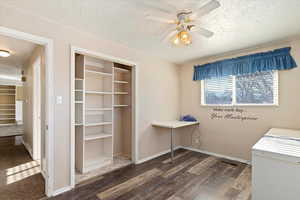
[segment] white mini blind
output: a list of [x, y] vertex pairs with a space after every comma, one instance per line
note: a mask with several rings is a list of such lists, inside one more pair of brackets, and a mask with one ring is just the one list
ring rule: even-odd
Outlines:
[[215, 78], [206, 80], [203, 82], [205, 83], [204, 90], [205, 98], [204, 103], [207, 104], [231, 104], [232, 102], [232, 93], [233, 93], [232, 89], [233, 85], [233, 81], [232, 76], [228, 76], [228, 77]]
[[270, 71], [268, 72], [262, 72], [250, 75], [232, 76], [218, 78], [203, 80], [202, 96], [201, 100], [203, 105], [278, 105], [278, 71]]

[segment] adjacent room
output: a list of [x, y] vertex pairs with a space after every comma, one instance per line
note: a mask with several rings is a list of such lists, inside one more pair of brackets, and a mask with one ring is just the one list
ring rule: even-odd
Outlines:
[[45, 172], [45, 153], [44, 134], [41, 122], [43, 118], [44, 108], [42, 104], [42, 98], [44, 98], [43, 79], [43, 59], [44, 55], [42, 46], [29, 42], [20, 40], [10, 37], [0, 36], [0, 131], [0, 150], [1, 154], [0, 165], [0, 183], [1, 199], [21, 199], [25, 196], [31, 199], [38, 199], [45, 196], [45, 184], [44, 180]]
[[12, 0], [0, 2], [0, 200], [74, 200], [261, 200], [299, 200], [300, 170], [300, 67], [300, 0], [116, 0], [112, 1], [98, 0], [44, 0]]

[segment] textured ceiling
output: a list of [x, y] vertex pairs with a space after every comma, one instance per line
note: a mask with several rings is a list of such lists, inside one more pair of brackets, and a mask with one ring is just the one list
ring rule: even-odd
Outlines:
[[[169, 2], [174, 5], [178, 4], [179, 8], [189, 7], [195, 2], [205, 3], [207, 0], [198, 1], [194, 0], [95, 0], [50, 0], [46, 1], [36, 0], [11, 0], [9, 1], [0, 1], [2, 5], [10, 6], [25, 10], [29, 13], [42, 16], [65, 25], [70, 25], [83, 30], [88, 31], [100, 37], [122, 43], [128, 46], [165, 59], [177, 63], [181, 63], [185, 61], [202, 57], [250, 47], [269, 42], [283, 39], [300, 34], [300, 28], [299, 24], [300, 18], [300, 0], [219, 0], [221, 6], [209, 14], [201, 18], [201, 25], [215, 33], [213, 37], [208, 39], [200, 36], [195, 36], [193, 46], [181, 48], [171, 46], [161, 42], [161, 34], [167, 28], [165, 25], [145, 20], [143, 16], [147, 13], [157, 14], [150, 7], [144, 6], [143, 2]], [[166, 8], [165, 4], [159, 3], [159, 7]]]

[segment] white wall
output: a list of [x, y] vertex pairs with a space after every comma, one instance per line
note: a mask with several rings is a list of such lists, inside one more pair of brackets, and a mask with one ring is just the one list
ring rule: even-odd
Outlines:
[[256, 117], [259, 119], [255, 121], [227, 120], [225, 119], [211, 119], [210, 115], [215, 107], [201, 106], [201, 102], [200, 81], [192, 81], [193, 73], [193, 66], [197, 64], [202, 64], [228, 58], [232, 58], [244, 55], [272, 50], [276, 48], [291, 46], [292, 50], [291, 53], [299, 67], [300, 65], [300, 41], [296, 41], [282, 43], [277, 45], [270, 45], [252, 50], [243, 51], [239, 51], [226, 56], [216, 56], [200, 59], [183, 64], [180, 70], [181, 114], [191, 114], [197, 117], [200, 121], [200, 127], [199, 132], [194, 132], [192, 136], [189, 129], [182, 130], [181, 135], [181, 139], [182, 145], [238, 158], [249, 160], [251, 159], [251, 147], [272, 127], [300, 129], [299, 111], [300, 111], [300, 80], [300, 67], [294, 69], [279, 72], [279, 106], [251, 106], [253, 107], [242, 106], [236, 107], [246, 111], [242, 115]]
[[138, 63], [138, 110], [139, 110], [137, 122], [139, 127], [137, 131], [139, 139], [139, 160], [169, 149], [169, 135], [166, 130], [155, 131], [151, 126], [152, 120], [173, 119], [179, 117], [179, 82], [178, 67], [172, 64], [148, 55], [111, 41], [106, 41], [100, 36], [95, 36], [75, 30], [69, 27], [64, 27], [53, 22], [36, 17], [17, 9], [0, 7], [0, 26], [3, 26], [25, 32], [50, 38], [54, 40], [54, 96], [63, 96], [63, 103], [60, 105], [55, 105], [54, 112], [55, 122], [55, 128], [54, 155], [55, 159], [54, 178], [54, 189], [60, 189], [70, 184], [70, 151], [69, 153], [70, 145], [70, 44], [83, 48], [132, 61]]

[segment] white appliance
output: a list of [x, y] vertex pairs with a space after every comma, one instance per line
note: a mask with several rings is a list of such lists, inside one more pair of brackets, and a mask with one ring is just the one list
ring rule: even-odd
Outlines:
[[252, 200], [300, 200], [300, 130], [281, 129], [273, 128], [252, 147]]

